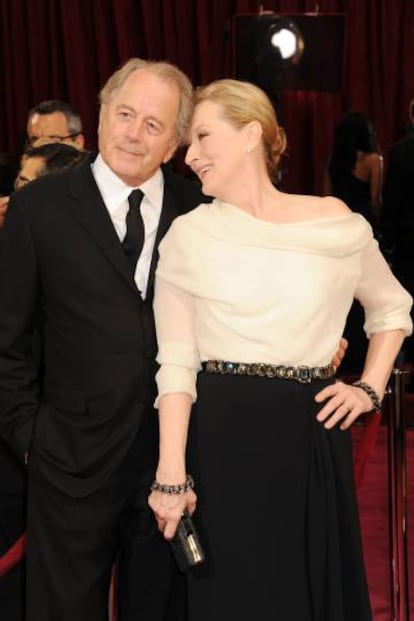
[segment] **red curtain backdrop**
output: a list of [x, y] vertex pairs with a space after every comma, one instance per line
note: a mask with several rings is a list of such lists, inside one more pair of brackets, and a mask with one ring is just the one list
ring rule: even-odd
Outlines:
[[246, 0], [0, 0], [0, 151], [18, 155], [22, 145], [28, 109], [45, 98], [59, 98], [69, 101], [82, 115], [89, 148], [95, 148], [99, 89], [114, 69], [131, 56], [159, 59], [167, 58], [182, 68], [196, 84], [231, 75], [232, 67], [231, 29], [233, 16], [242, 13], [258, 13], [261, 9], [284, 13], [303, 13], [317, 10], [321, 13], [344, 13], [346, 17], [345, 76], [343, 94], [298, 91], [284, 92], [282, 99], [283, 119], [289, 142], [285, 189], [295, 192], [320, 192], [325, 164], [330, 150], [334, 126], [344, 112], [352, 108], [367, 114], [373, 122], [384, 154], [407, 120], [408, 101], [414, 96], [414, 73], [412, 69], [414, 54], [414, 2], [410, 0], [337, 0], [269, 0], [262, 2]]

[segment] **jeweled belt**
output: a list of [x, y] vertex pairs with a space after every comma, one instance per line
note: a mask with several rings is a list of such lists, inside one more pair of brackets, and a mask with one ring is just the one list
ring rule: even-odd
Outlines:
[[296, 367], [263, 363], [250, 363], [232, 362], [216, 360], [209, 360], [202, 363], [203, 370], [210, 374], [259, 376], [263, 377], [292, 380], [302, 383], [308, 383], [314, 380], [322, 380], [329, 379], [335, 376], [335, 367], [331, 364], [324, 366], [316, 367], [300, 366]]

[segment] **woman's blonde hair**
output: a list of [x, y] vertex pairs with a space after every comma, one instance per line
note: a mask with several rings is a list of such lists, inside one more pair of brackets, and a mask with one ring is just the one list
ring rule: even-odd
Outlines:
[[251, 83], [232, 79], [219, 79], [206, 86], [196, 88], [194, 95], [194, 101], [195, 105], [207, 100], [218, 104], [222, 106], [225, 118], [236, 127], [240, 128], [253, 121], [259, 122], [262, 128], [262, 137], [265, 161], [269, 175], [274, 182], [278, 179], [277, 168], [281, 156], [285, 151], [287, 144], [285, 131], [279, 126], [274, 108], [268, 96], [258, 87]]
[[180, 94], [180, 100], [176, 126], [176, 136], [177, 144], [182, 144], [185, 142], [193, 110], [193, 87], [188, 77], [177, 67], [165, 61], [149, 61], [138, 58], [131, 58], [119, 69], [111, 75], [101, 90], [99, 96], [100, 104], [104, 105], [108, 104], [113, 96], [123, 85], [125, 81], [132, 72], [144, 69], [149, 71], [163, 80], [172, 82], [177, 86]]

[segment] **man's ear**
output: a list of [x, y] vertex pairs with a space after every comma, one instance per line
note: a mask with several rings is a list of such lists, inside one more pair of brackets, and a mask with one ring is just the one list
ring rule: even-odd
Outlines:
[[103, 117], [106, 111], [106, 105], [102, 103], [99, 110], [98, 125], [97, 131], [99, 135], [99, 130], [100, 132]]
[[178, 140], [174, 139], [173, 139], [170, 144], [169, 148], [165, 155], [163, 159], [164, 164], [168, 162], [172, 158], [176, 151], [179, 145]]
[[83, 134], [78, 134], [74, 139], [74, 146], [81, 151], [85, 150], [84, 149], [85, 142], [85, 138]]

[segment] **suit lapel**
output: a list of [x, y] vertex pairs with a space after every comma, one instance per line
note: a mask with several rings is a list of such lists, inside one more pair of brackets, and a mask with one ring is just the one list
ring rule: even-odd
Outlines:
[[73, 215], [94, 241], [109, 261], [141, 301], [139, 293], [129, 267], [120, 242], [107, 209], [103, 201], [90, 167], [91, 160], [89, 159], [75, 170], [70, 182], [69, 193], [73, 199]]
[[154, 287], [155, 273], [159, 256], [158, 247], [160, 242], [166, 233], [174, 219], [178, 214], [176, 203], [174, 196], [165, 174], [164, 175], [165, 182], [164, 189], [163, 203], [153, 251], [149, 275], [146, 300], [152, 300]]

